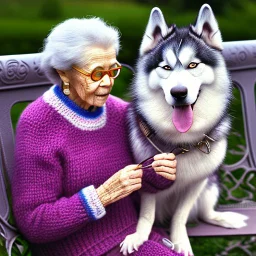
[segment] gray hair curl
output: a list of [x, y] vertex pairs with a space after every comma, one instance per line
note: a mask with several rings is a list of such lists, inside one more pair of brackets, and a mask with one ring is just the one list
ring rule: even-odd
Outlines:
[[65, 71], [71, 69], [72, 65], [76, 65], [80, 66], [87, 63], [85, 51], [92, 47], [100, 47], [107, 48], [112, 47], [116, 50], [116, 54], [118, 54], [120, 45], [119, 42], [120, 34], [117, 28], [107, 25], [102, 19], [93, 17], [95, 18], [85, 18], [79, 19], [75, 18], [69, 19], [55, 26], [44, 42], [44, 47], [41, 56], [40, 64], [41, 68], [53, 84], [59, 84], [61, 81], [56, 69]]

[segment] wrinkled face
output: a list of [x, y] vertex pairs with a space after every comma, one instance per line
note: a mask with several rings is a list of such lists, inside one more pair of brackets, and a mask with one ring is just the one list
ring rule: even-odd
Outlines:
[[[100, 107], [104, 105], [109, 95], [114, 84], [114, 79], [107, 74], [106, 74], [98, 81], [93, 81], [90, 75], [85, 75], [81, 73], [74, 69], [65, 72], [66, 76], [66, 82], [70, 82], [70, 91], [71, 93], [69, 97], [82, 107], [87, 109], [92, 106]], [[89, 61], [86, 65], [79, 68], [87, 73], [91, 74], [95, 69], [100, 70], [108, 70], [117, 67], [118, 63], [116, 59], [116, 52], [114, 48], [107, 48], [109, 49], [99, 48], [95, 47], [86, 52], [86, 57]]]

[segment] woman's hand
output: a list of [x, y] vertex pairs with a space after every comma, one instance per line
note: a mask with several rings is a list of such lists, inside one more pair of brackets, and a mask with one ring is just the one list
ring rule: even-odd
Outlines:
[[167, 179], [171, 180], [175, 180], [176, 178], [176, 168], [177, 162], [175, 159], [175, 155], [172, 153], [163, 153], [154, 156], [154, 161], [152, 164], [152, 166], [156, 173], [162, 176]]
[[129, 165], [119, 171], [112, 176], [102, 185], [96, 189], [96, 190], [101, 201], [104, 207], [127, 196], [133, 192], [140, 189], [142, 185], [142, 170], [140, 169], [136, 169], [138, 165]]

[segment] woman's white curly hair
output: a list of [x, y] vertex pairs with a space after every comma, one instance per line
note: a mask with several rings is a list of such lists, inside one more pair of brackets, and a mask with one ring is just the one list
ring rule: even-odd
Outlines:
[[116, 54], [118, 54], [120, 46], [119, 40], [120, 34], [117, 28], [107, 25], [102, 19], [93, 17], [94, 18], [80, 18], [82, 19], [75, 18], [69, 19], [55, 26], [44, 42], [44, 47], [41, 55], [40, 64], [41, 68], [53, 84], [60, 84], [61, 81], [56, 69], [65, 71], [71, 69], [72, 65], [82, 66], [87, 63], [86, 54], [87, 50], [93, 47], [101, 47], [106, 48], [112, 47], [116, 50]]

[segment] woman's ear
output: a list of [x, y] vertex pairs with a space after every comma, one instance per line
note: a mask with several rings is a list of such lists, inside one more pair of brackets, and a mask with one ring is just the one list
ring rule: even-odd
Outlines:
[[56, 68], [56, 70], [60, 77], [63, 82], [69, 82], [69, 79], [66, 71], [58, 70]]

